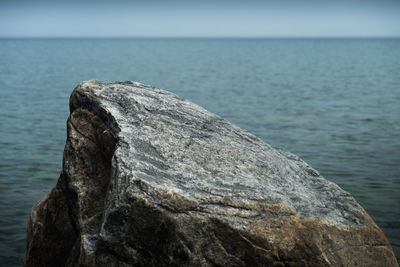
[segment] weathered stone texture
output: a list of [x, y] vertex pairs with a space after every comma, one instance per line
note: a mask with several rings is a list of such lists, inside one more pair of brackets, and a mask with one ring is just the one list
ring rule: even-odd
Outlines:
[[57, 186], [34, 207], [28, 224], [26, 266], [138, 266], [398, 266], [393, 252], [384, 234], [351, 195], [325, 179], [315, 170], [295, 155], [272, 147], [249, 133], [231, 124], [222, 118], [169, 92], [134, 82], [108, 83], [93, 80], [77, 85], [70, 98], [71, 114], [67, 122], [68, 135], [64, 153], [63, 168]]

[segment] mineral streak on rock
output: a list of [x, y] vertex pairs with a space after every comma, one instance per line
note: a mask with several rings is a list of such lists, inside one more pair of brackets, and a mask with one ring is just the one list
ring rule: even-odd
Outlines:
[[272, 147], [251, 134], [208, 111], [169, 92], [135, 82], [109, 83], [93, 80], [77, 85], [70, 98], [70, 116], [67, 123], [68, 130], [61, 175], [55, 188], [33, 207], [28, 227], [25, 266], [284, 266], [398, 266], [392, 250], [383, 233], [350, 194], [325, 179], [315, 170], [295, 155]]

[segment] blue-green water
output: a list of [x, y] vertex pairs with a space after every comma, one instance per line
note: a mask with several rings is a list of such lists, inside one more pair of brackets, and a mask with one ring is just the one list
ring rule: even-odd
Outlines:
[[388, 236], [398, 258], [400, 257], [400, 39], [285, 39], [281, 40], [269, 39], [102, 39], [4, 40], [0, 41], [0, 263], [7, 265], [20, 265], [25, 251], [25, 232], [28, 215], [33, 204], [54, 186], [61, 169], [63, 148], [66, 136], [65, 122], [68, 116], [68, 98], [75, 85], [81, 81], [93, 78], [104, 80], [136, 80], [172, 91], [224, 117], [273, 145], [296, 153], [327, 177], [352, 193]]

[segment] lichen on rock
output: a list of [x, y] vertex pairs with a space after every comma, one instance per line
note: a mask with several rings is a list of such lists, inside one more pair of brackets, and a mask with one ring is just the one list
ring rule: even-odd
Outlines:
[[327, 180], [297, 156], [266, 144], [258, 138], [210, 112], [169, 92], [135, 82], [121, 82], [109, 83], [92, 80], [77, 85], [70, 98], [70, 116], [67, 123], [67, 139], [64, 152], [62, 172], [55, 188], [33, 207], [27, 233], [27, 248], [25, 266], [298, 266], [398, 266], [393, 252], [384, 234], [351, 195]]

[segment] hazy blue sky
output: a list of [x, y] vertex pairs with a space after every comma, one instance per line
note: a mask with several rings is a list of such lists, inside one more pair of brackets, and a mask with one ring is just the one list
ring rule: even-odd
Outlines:
[[240, 1], [216, 0], [181, 1], [177, 0], [107, 1], [96, 0], [88, 1], [64, 1], [60, 0], [46, 1], [20, 1], [0, 0], [0, 37], [25, 37], [29, 36], [52, 37], [155, 37], [163, 36], [176, 37], [196, 36], [223, 37], [319, 37], [352, 36], [356, 37], [373, 36], [400, 36], [400, 0], [361, 1], [355, 0], [299, 0], [295, 1], [284, 0], [270, 1], [244, 0]]

